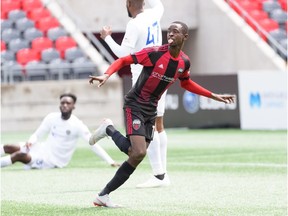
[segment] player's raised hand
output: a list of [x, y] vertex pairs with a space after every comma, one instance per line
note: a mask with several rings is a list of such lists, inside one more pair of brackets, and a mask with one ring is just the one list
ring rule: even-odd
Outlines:
[[97, 76], [91, 76], [90, 74], [89, 78], [90, 77], [89, 83], [92, 84], [93, 84], [94, 80], [99, 81], [98, 87], [101, 87], [106, 81], [109, 77], [107, 74], [103, 74], [105, 75]]
[[236, 96], [234, 95], [227, 94], [223, 95], [212, 93], [212, 98], [215, 100], [226, 103], [227, 104], [234, 103], [235, 101]]

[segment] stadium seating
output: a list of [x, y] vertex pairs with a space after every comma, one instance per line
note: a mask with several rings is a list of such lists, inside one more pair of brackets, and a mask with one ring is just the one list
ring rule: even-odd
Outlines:
[[38, 37], [31, 41], [31, 48], [35, 51], [39, 53], [40, 56], [41, 51], [46, 50], [44, 49], [52, 48], [53, 46], [53, 41], [46, 37]]
[[40, 59], [39, 55], [38, 54], [35, 50], [28, 48], [23, 49], [19, 50], [16, 54], [16, 58], [17, 62], [23, 65], [26, 65], [28, 62], [33, 61], [39, 61]]
[[60, 27], [54, 27], [56, 28], [52, 28], [47, 31], [47, 37], [48, 37], [52, 40], [54, 41], [58, 39], [60, 37], [64, 36], [68, 36], [68, 33], [64, 28]]
[[17, 30], [13, 28], [9, 28], [11, 29], [7, 29], [3, 30], [2, 35], [2, 40], [6, 43], [7, 43], [12, 40], [15, 39], [20, 38], [21, 36], [20, 32]]
[[29, 48], [30, 46], [29, 41], [23, 39], [17, 38], [18, 39], [14, 39], [9, 42], [8, 46], [11, 51], [16, 53], [18, 51], [25, 48]]
[[10, 81], [19, 82], [24, 81], [26, 79], [24, 74], [22, 65], [14, 61], [7, 61], [9, 62], [4, 62], [1, 69], [2, 69], [3, 73], [3, 78], [5, 79], [5, 77], [4, 76], [6, 76], [6, 79], [9, 80], [10, 80], [10, 77], [12, 77], [12, 80]]
[[74, 76], [74, 78], [79, 79], [86, 79], [90, 76], [88, 75], [94, 75], [96, 72], [96, 66], [93, 62], [88, 59], [84, 57], [80, 57], [82, 58], [75, 59], [71, 64], [73, 66], [72, 69]]
[[55, 59], [51, 61], [49, 65], [49, 72], [52, 80], [53, 79], [57, 80], [60, 79], [69, 79], [73, 78], [73, 76], [71, 68], [71, 64], [68, 62], [62, 59]]
[[276, 1], [270, 0], [266, 0], [268, 1], [264, 1], [263, 4], [262, 9], [269, 14], [274, 10], [277, 9], [281, 9], [281, 8], [280, 4]]
[[57, 59], [61, 58], [60, 53], [59, 51], [54, 48], [50, 48], [48, 49], [44, 49], [41, 53], [41, 58], [43, 62], [48, 63], [49, 63], [55, 59]]
[[68, 36], [62, 36], [58, 38], [55, 42], [55, 48], [60, 51], [61, 57], [64, 58], [65, 56], [65, 50], [69, 48], [76, 47], [77, 45], [75, 41], [72, 37]]
[[24, 32], [26, 29], [34, 27], [34, 22], [26, 17], [19, 19], [15, 22], [15, 25], [16, 29], [20, 31], [20, 32]]
[[73, 48], [69, 48], [65, 50], [64, 58], [68, 61], [72, 62], [76, 59], [81, 57], [85, 57], [85, 55], [82, 50], [78, 47], [71, 47]]
[[6, 43], [5, 42], [1, 40], [1, 52], [6, 50]]
[[[44, 6], [41, 0], [1, 0], [1, 65], [5, 64], [5, 69], [18, 68], [12, 77], [18, 81], [39, 79], [41, 80], [50, 78], [49, 73], [51, 72], [52, 79], [69, 79], [73, 78], [73, 72], [71, 68], [71, 62], [75, 63], [79, 68], [75, 70], [77, 78], [84, 73], [79, 67], [83, 62], [89, 68], [84, 70], [87, 75], [92, 73], [88, 71], [93, 67], [93, 73], [95, 70], [95, 66], [92, 62], [85, 58], [80, 61], [78, 57], [85, 57], [84, 53], [78, 46], [76, 42], [60, 24], [57, 19], [53, 17], [49, 10]], [[24, 72], [29, 72], [26, 77], [23, 74]], [[59, 74], [60, 67], [60, 76]]]
[[276, 9], [272, 11], [271, 11], [270, 15], [271, 19], [272, 19], [278, 22], [280, 28], [284, 29], [285, 27], [285, 26], [287, 19], [287, 12], [286, 12], [281, 9]]
[[13, 22], [11, 20], [7, 19], [1, 19], [1, 32], [6, 29], [14, 28], [13, 27]]
[[260, 19], [261, 20], [265, 20], [263, 19], [269, 18], [267, 13], [265, 11], [259, 10], [253, 10], [248, 13], [249, 16], [246, 17], [246, 21], [256, 32], [257, 28], [256, 25], [259, 24]]
[[23, 10], [27, 11], [28, 12], [32, 10], [34, 10], [38, 8], [43, 8], [43, 4], [42, 4], [41, 0], [25, 0], [23, 1], [22, 2], [22, 6]]
[[49, 76], [48, 72], [47, 71], [47, 67], [45, 63], [37, 61], [32, 61], [26, 64], [25, 68], [27, 80], [48, 80]]
[[13, 22], [15, 22], [19, 19], [26, 17], [26, 13], [22, 10], [18, 9], [17, 10], [13, 10], [8, 13], [8, 19], [12, 21]]
[[21, 2], [16, 0], [15, 1], [3, 0], [1, 2], [1, 19], [7, 19], [8, 17], [8, 13], [13, 10], [16, 10], [21, 8]]
[[43, 32], [46, 33], [49, 29], [60, 26], [60, 25], [57, 19], [53, 17], [46, 17], [41, 19], [36, 22], [36, 27]]
[[33, 27], [31, 28], [29, 28], [24, 31], [23, 35], [24, 39], [25, 39], [31, 42], [33, 40], [37, 38], [45, 36], [43, 35], [45, 34], [41, 31]]
[[30, 10], [27, 15], [28, 18], [34, 21], [36, 21], [43, 18], [50, 17], [51, 17], [51, 14], [49, 10], [45, 8], [41, 7], [39, 8], [37, 8], [33, 10]]
[[9, 50], [3, 50], [5, 51], [1, 51], [1, 63], [11, 61], [15, 61], [15, 53]]

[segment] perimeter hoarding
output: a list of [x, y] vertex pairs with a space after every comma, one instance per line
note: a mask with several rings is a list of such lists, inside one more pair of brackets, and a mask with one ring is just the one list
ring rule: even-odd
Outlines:
[[[204, 97], [193, 94], [181, 88], [179, 81], [178, 81], [169, 88], [166, 98], [166, 106], [164, 120], [166, 128], [184, 127], [193, 128], [210, 128], [229, 127], [240, 128], [240, 120], [238, 102], [237, 98], [238, 92], [238, 88], [237, 75], [206, 75], [204, 76], [193, 76], [192, 79], [199, 84], [216, 93], [228, 93], [236, 95], [236, 102], [233, 104], [226, 104]], [[131, 88], [131, 77], [127, 76], [123, 77], [124, 85], [124, 94]]]
[[239, 71], [238, 75], [239, 89], [239, 98], [241, 109], [240, 113], [241, 125], [241, 129], [266, 129], [272, 130], [283, 129], [287, 129], [287, 72], [283, 71]]

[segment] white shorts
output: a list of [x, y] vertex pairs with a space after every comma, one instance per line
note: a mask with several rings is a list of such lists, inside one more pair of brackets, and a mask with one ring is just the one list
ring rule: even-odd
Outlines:
[[30, 148], [29, 153], [31, 155], [31, 159], [30, 163], [25, 165], [25, 169], [45, 169], [56, 168], [55, 165], [52, 164], [47, 160], [45, 152], [44, 153], [43, 143], [37, 143]]
[[163, 94], [158, 102], [157, 111], [157, 117], [161, 117], [164, 116], [165, 110], [165, 102], [167, 91], [167, 89]]

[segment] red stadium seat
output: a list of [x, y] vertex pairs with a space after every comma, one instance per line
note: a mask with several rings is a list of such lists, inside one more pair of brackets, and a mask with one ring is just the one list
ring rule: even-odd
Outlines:
[[5, 51], [6, 49], [6, 43], [5, 42], [1, 40], [1, 52]]
[[77, 45], [77, 44], [73, 38], [68, 36], [61, 36], [63, 37], [59, 37], [55, 42], [55, 45], [56, 49], [60, 51], [61, 57], [64, 58], [65, 54], [65, 50], [69, 48], [76, 47]]
[[50, 11], [48, 9], [44, 8], [40, 7], [42, 8], [37, 8], [33, 10], [29, 11], [29, 13], [27, 15], [28, 18], [34, 21], [36, 21], [46, 17], [50, 17], [51, 15]]
[[279, 2], [281, 6], [284, 11], [287, 11], [287, 0], [278, 0], [278, 2]]
[[45, 33], [50, 29], [56, 27], [60, 26], [60, 25], [57, 19], [53, 17], [46, 17], [42, 19], [41, 19], [36, 22], [36, 26], [37, 28]]
[[249, 12], [246, 18], [247, 25], [248, 23], [254, 30], [258, 29], [256, 27], [256, 23], [258, 24], [260, 20], [263, 20], [269, 17], [267, 13], [265, 11], [261, 10], [253, 10]]
[[44, 7], [41, 1], [42, 0], [23, 0], [22, 3], [22, 9], [26, 11], [30, 11], [35, 9], [38, 8]]
[[261, 8], [259, 4], [258, 3], [258, 2], [251, 1], [247, 0], [235, 0], [230, 2], [231, 6], [235, 11], [236, 12], [240, 15], [242, 16], [245, 15], [245, 11], [247, 13], [248, 11], [255, 10], [260, 10]]
[[16, 59], [19, 64], [25, 65], [29, 62], [34, 61], [38, 61], [40, 60], [40, 56], [38, 54], [35, 50], [28, 48], [23, 49], [19, 50], [16, 54]]
[[267, 41], [267, 37], [262, 33], [264, 32], [261, 32], [261, 30], [266, 32], [267, 34], [272, 31], [278, 29], [279, 29], [279, 24], [275, 21], [269, 18], [265, 18], [267, 19], [260, 20], [259, 23], [259, 24], [261, 28], [259, 32], [259, 29], [257, 29], [258, 32], [261, 37], [266, 41]]
[[1, 18], [3, 19], [7, 19], [8, 17], [8, 13], [13, 10], [21, 9], [21, 1], [19, 0], [1, 0]]
[[46, 37], [40, 37], [33, 39], [31, 43], [31, 48], [34, 50], [39, 54], [42, 53], [40, 52], [46, 49], [54, 47], [53, 46], [53, 41]]

